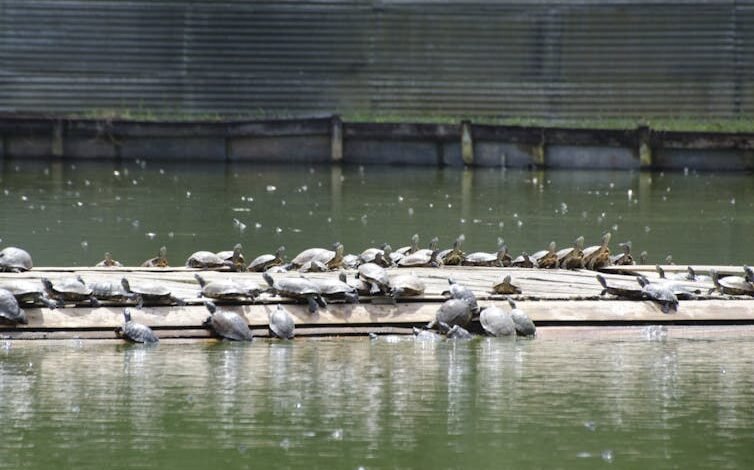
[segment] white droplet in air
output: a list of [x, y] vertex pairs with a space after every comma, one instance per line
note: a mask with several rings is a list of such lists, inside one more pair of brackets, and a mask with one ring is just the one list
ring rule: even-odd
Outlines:
[[628, 200], [631, 200], [633, 195], [633, 193], [632, 189], [628, 189], [627, 192], [627, 196]]
[[413, 216], [414, 214], [414, 209], [412, 208], [408, 208], [408, 214], [409, 216]]
[[145, 234], [148, 239], [154, 239], [156, 237], [156, 233], [152, 232], [148, 232]]
[[85, 251], [88, 247], [88, 241], [85, 240], [81, 242], [81, 246]]
[[272, 192], [276, 191], [277, 188], [273, 185], [267, 185], [266, 187], [266, 191], [268, 192]]
[[192, 194], [191, 191], [186, 191], [186, 198], [190, 198]]

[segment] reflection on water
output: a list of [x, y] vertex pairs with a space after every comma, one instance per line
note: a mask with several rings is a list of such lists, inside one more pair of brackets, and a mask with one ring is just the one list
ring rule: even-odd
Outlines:
[[155, 348], [74, 342], [36, 344], [6, 343], [0, 351], [0, 468], [48, 468], [59, 465], [104, 468], [116, 461], [121, 467], [188, 468], [224, 465], [245, 468], [283, 467], [392, 468], [501, 468], [501, 461], [508, 468], [590, 468], [612, 463], [628, 468], [687, 467], [750, 468], [754, 441], [754, 378], [750, 359], [754, 350], [750, 340], [659, 340], [565, 342], [556, 340], [509, 341], [487, 338], [464, 342], [417, 342], [410, 338], [382, 338], [370, 342], [367, 338], [243, 344], [162, 344]]
[[419, 232], [424, 244], [435, 234], [448, 247], [459, 233], [466, 233], [467, 251], [495, 250], [497, 237], [504, 237], [514, 253], [542, 249], [554, 238], [563, 247], [582, 233], [589, 243], [596, 243], [603, 231], [613, 231], [615, 242], [632, 239], [635, 251], [648, 250], [650, 262], [662, 261], [669, 253], [680, 263], [754, 263], [754, 254], [748, 241], [754, 221], [754, 188], [749, 174], [649, 173], [618, 171], [532, 171], [487, 169], [471, 170], [401, 167], [262, 166], [247, 164], [171, 164], [164, 162], [38, 162], [4, 161], [0, 167], [0, 245], [18, 244], [32, 251], [37, 265], [94, 265], [108, 249], [131, 266], [156, 255], [159, 246], [166, 245], [173, 264], [182, 264], [191, 252], [201, 249], [229, 249], [239, 240], [252, 255], [271, 251], [285, 243], [290, 256], [307, 246], [328, 246], [335, 240], [343, 241], [347, 250], [356, 251], [388, 241], [395, 246], [406, 245], [412, 233]]

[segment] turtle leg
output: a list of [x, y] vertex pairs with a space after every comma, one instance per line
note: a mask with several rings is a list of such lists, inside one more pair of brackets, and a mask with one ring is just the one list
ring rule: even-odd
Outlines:
[[97, 308], [101, 306], [101, 304], [97, 298], [93, 296], [90, 296], [89, 298], [90, 304], [92, 308]]
[[47, 308], [52, 309], [56, 309], [58, 306], [56, 302], [45, 295], [39, 295], [36, 299], [47, 307]]
[[137, 302], [135, 308], [138, 309], [142, 309], [144, 304], [144, 299], [142, 295], [138, 294], [137, 293], [136, 298]]
[[121, 327], [116, 327], [114, 330], [115, 335], [119, 338], [123, 338], [123, 328]]
[[173, 303], [178, 306], [182, 306], [186, 305], [186, 302], [182, 299], [171, 295], [170, 298], [170, 302]]
[[309, 308], [309, 312], [313, 314], [317, 312], [318, 308], [319, 307], [317, 302], [314, 298], [314, 296], [307, 296], [307, 300]]
[[376, 295], [380, 293], [381, 291], [380, 287], [375, 283], [373, 282], [371, 282], [369, 283], [370, 287], [370, 294], [372, 295]]
[[326, 308], [327, 307], [327, 303], [324, 298], [320, 295], [316, 295], [315, 298], [316, 303], [317, 301], [318, 306], [322, 308]]
[[392, 304], [396, 304], [399, 298], [399, 297], [403, 295], [403, 289], [397, 288], [399, 289], [392, 289], [390, 293], [390, 297], [392, 298]]
[[669, 313], [670, 308], [670, 304], [666, 302], [662, 302], [664, 303], [661, 303], [661, 311], [666, 314]]
[[347, 303], [355, 304], [359, 304], [359, 300], [358, 293], [356, 292], [349, 292], [345, 294], [345, 299]]

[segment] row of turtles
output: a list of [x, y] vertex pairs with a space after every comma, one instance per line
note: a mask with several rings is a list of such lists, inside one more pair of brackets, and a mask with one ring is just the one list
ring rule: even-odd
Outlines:
[[[440, 249], [438, 237], [432, 239], [427, 248], [419, 248], [419, 234], [412, 235], [409, 245], [393, 250], [389, 244], [369, 248], [358, 254], [345, 254], [343, 245], [337, 241], [330, 249], [322, 248], [311, 248], [304, 250], [288, 262], [284, 260], [285, 247], [281, 246], [274, 254], [263, 254], [246, 263], [241, 244], [236, 244], [232, 250], [216, 252], [203, 250], [192, 253], [185, 262], [186, 267], [202, 269], [263, 272], [268, 270], [285, 271], [321, 272], [345, 268], [355, 269], [362, 264], [374, 263], [384, 267], [437, 267], [444, 265], [517, 267], [550, 269], [555, 268], [574, 269], [585, 268], [595, 270], [612, 264], [621, 265], [635, 264], [631, 252], [631, 242], [621, 243], [622, 252], [613, 256], [608, 246], [612, 235], [608, 232], [603, 235], [599, 245], [584, 247], [584, 237], [578, 237], [571, 246], [558, 250], [554, 241], [545, 249], [531, 254], [524, 252], [516, 258], [512, 258], [504, 241], [499, 238], [497, 251], [465, 253], [462, 248], [466, 238], [461, 234], [454, 242], [451, 248]], [[31, 256], [24, 249], [8, 247], [0, 252], [0, 271], [26, 271], [32, 269]], [[167, 248], [163, 245], [155, 256], [144, 261], [140, 266], [162, 268], [169, 267]], [[123, 267], [122, 263], [113, 258], [111, 252], [106, 252], [103, 259], [95, 267]]]

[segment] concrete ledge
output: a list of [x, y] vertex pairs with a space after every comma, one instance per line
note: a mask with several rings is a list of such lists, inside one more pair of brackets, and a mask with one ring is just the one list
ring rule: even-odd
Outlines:
[[631, 169], [684, 169], [754, 171], [754, 133], [690, 132], [658, 132], [646, 127], [624, 130], [582, 129], [481, 125], [465, 121], [454, 124], [399, 123], [343, 123], [338, 116], [282, 120], [163, 122], [145, 121], [71, 119], [53, 116], [12, 115], [0, 115], [0, 158], [11, 159], [135, 159], [164, 160], [251, 161], [285, 163], [325, 163], [448, 166]]

